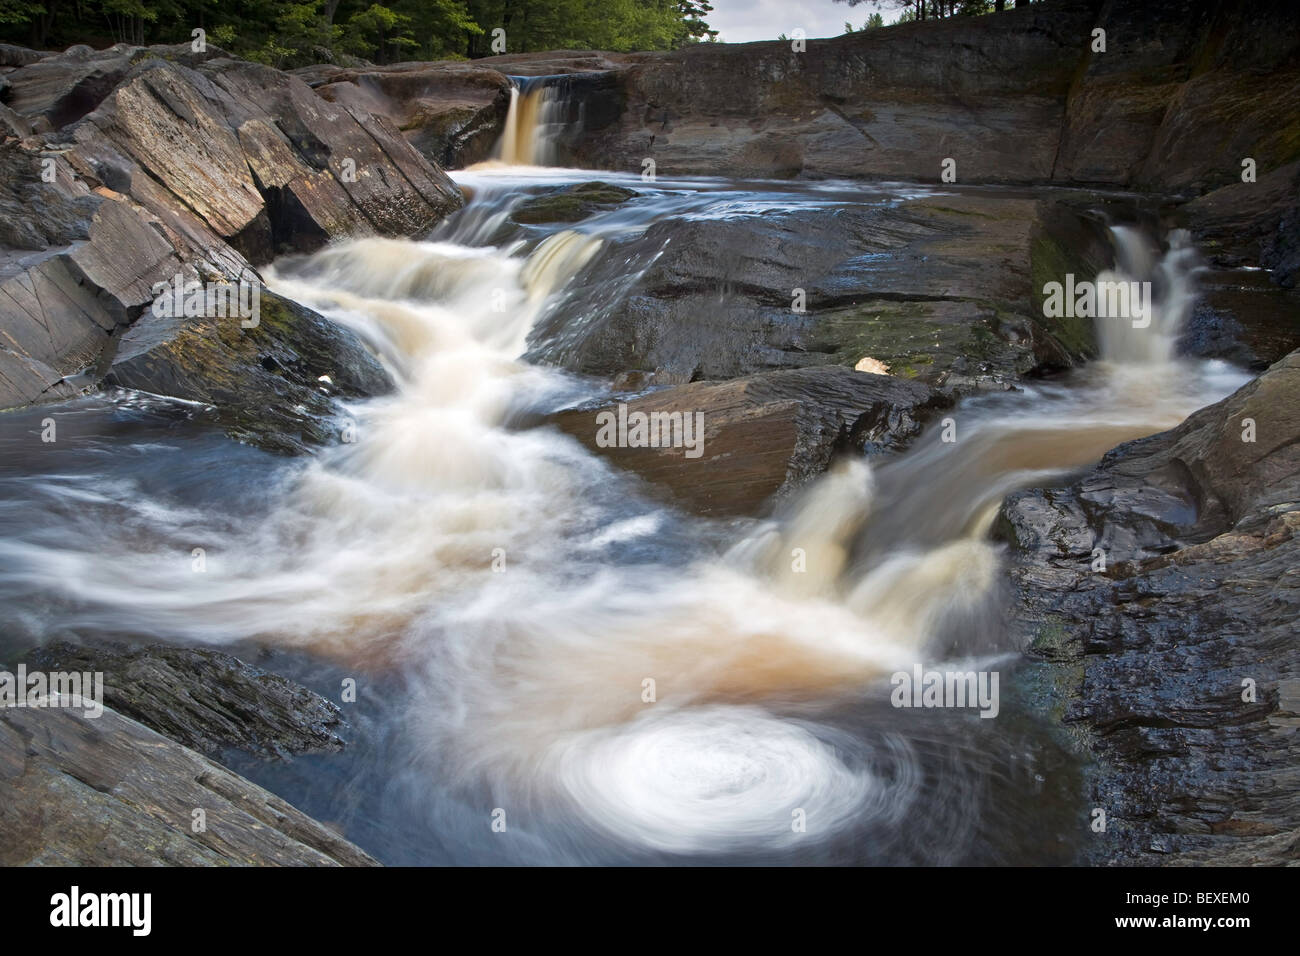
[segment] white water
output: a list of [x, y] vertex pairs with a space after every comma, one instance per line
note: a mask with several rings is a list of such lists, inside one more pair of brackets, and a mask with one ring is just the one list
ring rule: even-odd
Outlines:
[[[293, 268], [269, 273], [272, 287], [354, 328], [373, 344], [400, 382], [396, 395], [353, 407], [357, 439], [310, 460], [283, 488], [248, 488], [275, 501], [267, 519], [251, 524], [132, 498], [131, 487], [45, 484], [52, 496], [96, 495], [129, 513], [112, 558], [41, 536], [0, 542], [0, 558], [28, 585], [56, 589], [73, 604], [60, 626], [211, 643], [253, 640], [322, 654], [362, 678], [404, 673], [411, 692], [400, 733], [417, 742], [418, 772], [466, 795], [485, 792], [522, 827], [543, 808], [618, 844], [680, 854], [783, 848], [833, 839], [870, 821], [891, 827], [918, 809], [924, 773], [918, 754], [887, 730], [849, 738], [820, 714], [843, 701], [888, 699], [887, 674], [954, 655], [972, 669], [1006, 660], [1006, 643], [973, 639], [997, 631], [1000, 550], [983, 535], [1005, 492], [1091, 461], [1118, 441], [1167, 427], [1238, 381], [1220, 368], [1177, 363], [1167, 346], [1185, 312], [1181, 248], [1156, 262], [1118, 232], [1126, 274], [1168, 271], [1170, 292], [1147, 336], [1103, 330], [1107, 358], [1074, 389], [1051, 388], [958, 411], [964, 438], [954, 447], [928, 441], [875, 476], [864, 460], [839, 467], [773, 520], [668, 533], [683, 517], [639, 498], [630, 482], [553, 429], [514, 430], [519, 415], [593, 394], [596, 386], [519, 361], [530, 331], [607, 240], [590, 224], [586, 232], [560, 231], [533, 247], [369, 239], [337, 244]], [[196, 575], [187, 556], [195, 545], [207, 549], [207, 570]], [[471, 208], [463, 217], [479, 241], [492, 232]], [[971, 796], [956, 787], [928, 799], [961, 802]], [[642, 545], [653, 549], [653, 560], [620, 559]], [[807, 572], [792, 572], [794, 548], [807, 554]], [[796, 809], [809, 819], [807, 834], [791, 830]], [[629, 227], [611, 218], [609, 236]]]

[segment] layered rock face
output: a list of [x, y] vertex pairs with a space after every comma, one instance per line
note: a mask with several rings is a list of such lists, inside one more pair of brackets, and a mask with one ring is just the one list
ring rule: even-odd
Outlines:
[[[660, 173], [874, 178], [938, 181], [943, 159], [953, 157], [959, 182], [1104, 184], [1197, 192], [1238, 181], [1243, 157], [1252, 157], [1263, 173], [1297, 159], [1300, 74], [1292, 8], [1281, 0], [1251, 5], [1248, 11], [1210, 0], [1153, 4], [1050, 1], [990, 16], [920, 23], [808, 42], [800, 53], [787, 40], [718, 47], [702, 45], [671, 53], [611, 57], [619, 67], [617, 97], [624, 106], [616, 122], [591, 130], [578, 154], [590, 165], [639, 172], [643, 158], [653, 158]], [[1105, 30], [1105, 51], [1095, 49], [1093, 30]], [[1259, 76], [1268, 73], [1267, 97], [1261, 97]]]
[[359, 848], [279, 798], [187, 748], [108, 708], [96, 719], [87, 719], [71, 709], [5, 709], [0, 714], [0, 831], [8, 835], [0, 849], [0, 865], [89, 866], [225, 865], [338, 866], [375, 866], [376, 861]]
[[1111, 821], [1090, 850], [1093, 859], [1110, 861], [1256, 864], [1294, 861], [1300, 835], [1295, 822], [1300, 815], [1300, 660], [1294, 650], [1294, 626], [1300, 611], [1300, 353], [1295, 351], [1234, 395], [1196, 413], [1172, 430], [1118, 447], [1094, 471], [1066, 488], [1020, 492], [1006, 500], [999, 532], [1013, 547], [1017, 618], [1032, 655], [1051, 663], [1062, 718], [1101, 760], [1093, 775], [1092, 799]]
[[[221, 50], [116, 47], [99, 53], [77, 47], [6, 73], [9, 138], [0, 148], [5, 184], [0, 200], [6, 220], [0, 264], [0, 408], [66, 396], [109, 375], [125, 329], [133, 333], [118, 380], [160, 394], [175, 394], [168, 382], [255, 367], [280, 368], [285, 391], [308, 398], [321, 374], [333, 378], [369, 361], [347, 336], [323, 349], [299, 338], [312, 333], [311, 323], [285, 323], [262, 332], [264, 349], [238, 347], [239, 317], [158, 317], [151, 308], [156, 283], [257, 281], [255, 267], [286, 251], [309, 251], [336, 237], [374, 234], [407, 236], [426, 230], [463, 202], [458, 189], [383, 117], [318, 98], [303, 82], [269, 68], [227, 58]], [[159, 348], [184, 334], [232, 344], [200, 351], [204, 364], [187, 364], [180, 348], [154, 363], [158, 376], [141, 373], [140, 342]], [[265, 350], [316, 354], [298, 372]], [[221, 323], [236, 323], [233, 336], [222, 337]], [[370, 382], [356, 392], [383, 386], [371, 371]]]

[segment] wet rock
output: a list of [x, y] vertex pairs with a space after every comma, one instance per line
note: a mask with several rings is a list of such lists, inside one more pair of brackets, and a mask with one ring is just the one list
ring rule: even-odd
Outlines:
[[[1064, 488], [1025, 491], [1008, 497], [999, 522], [1001, 535], [1013, 547], [1016, 619], [1032, 655], [1052, 663], [1061, 717], [1096, 758], [1089, 805], [1107, 810], [1108, 833], [1094, 835], [1089, 858], [1110, 862], [1294, 863], [1300, 839], [1300, 742], [1295, 695], [1300, 666], [1293, 630], [1300, 608], [1300, 352], [1294, 352], [1226, 400], [1200, 411], [1171, 431], [1120, 446], [1106, 456], [1096, 470]], [[1105, 557], [1105, 570], [1093, 571], [1096, 549]], [[1249, 419], [1255, 441], [1245, 441]]]
[[518, 224], [540, 224], [562, 222], [577, 222], [597, 212], [617, 206], [638, 194], [632, 190], [601, 182], [588, 182], [562, 188], [526, 201], [518, 206], [510, 216]]
[[[0, 241], [0, 409], [69, 396], [101, 379], [116, 354], [115, 382], [219, 405], [238, 434], [288, 450], [319, 439], [327, 425], [307, 420], [321, 409], [319, 375], [329, 375], [341, 394], [371, 394], [385, 379], [355, 340], [319, 327], [319, 317], [301, 322], [295, 338], [274, 324], [247, 337], [244, 351], [215, 334], [219, 319], [194, 339], [201, 364], [172, 360], [145, 371], [139, 356], [176, 330], [160, 329], [148, 311], [155, 285], [181, 278], [219, 283], [252, 275], [250, 267], [286, 250], [312, 250], [332, 238], [349, 235], [409, 235], [426, 230], [463, 201], [446, 175], [422, 158], [383, 117], [327, 103], [300, 81], [267, 67], [227, 59], [219, 49], [191, 56], [189, 46], [140, 48], [121, 45], [99, 53], [79, 47], [8, 73], [14, 114], [46, 124], [70, 122], [64, 130], [0, 147], [0, 210], [9, 213]], [[266, 405], [241, 400], [237, 368], [252, 369], [247, 393]], [[122, 335], [143, 314], [145, 328]], [[301, 372], [296, 387], [283, 384]]]
[[[109, 708], [95, 720], [68, 709], [0, 709], [0, 833], [0, 865], [120, 866], [205, 865], [364, 866], [378, 865], [367, 853], [267, 791]], [[204, 827], [196, 831], [196, 809], [204, 811]]]
[[[643, 158], [654, 158], [660, 174], [711, 174], [722, 168], [737, 176], [938, 180], [944, 158], [956, 160], [958, 182], [1106, 184], [1200, 193], [1235, 180], [1243, 157], [1255, 157], [1262, 173], [1300, 159], [1296, 120], [1300, 113], [1300, 72], [1293, 8], [1284, 0], [1273, 0], [1247, 8], [1226, 8], [1212, 0], [1186, 0], [1171, 4], [1100, 4], [1085, 0], [1026, 5], [990, 16], [911, 23], [808, 42], [801, 53], [785, 41], [727, 45], [697, 44], [674, 52], [607, 56], [618, 94], [605, 99], [619, 108], [615, 119], [590, 129], [574, 149], [583, 166], [639, 172]], [[1094, 53], [1092, 30], [1106, 32], [1107, 51]]]
[[341, 749], [344, 743], [338, 734], [344, 724], [338, 705], [282, 677], [259, 670], [226, 653], [208, 649], [155, 645], [144, 647], [102, 643], [82, 646], [59, 640], [32, 651], [27, 658], [28, 670], [104, 673], [104, 703], [117, 712], [207, 756], [217, 757], [228, 747], [272, 757]]
[[697, 423], [702, 414], [703, 437], [696, 455], [690, 457], [684, 441], [679, 447], [600, 447], [601, 413], [618, 413], [619, 403], [561, 412], [551, 418], [555, 425], [616, 465], [636, 473], [691, 510], [708, 515], [753, 514], [823, 473], [837, 453], [853, 450], [878, 454], [894, 451], [916, 436], [932, 414], [950, 404], [949, 400], [917, 382], [834, 367], [769, 372], [725, 382], [699, 382], [664, 389], [624, 402], [627, 414], [679, 413]]
[[262, 289], [256, 327], [245, 328], [239, 315], [222, 318], [169, 318], [147, 313], [122, 336], [104, 380], [105, 384], [208, 404], [212, 419], [234, 437], [279, 453], [299, 453], [319, 445], [337, 443], [341, 430], [335, 398], [363, 398], [391, 391], [393, 382], [377, 359], [353, 333], [296, 303]]
[[1209, 270], [1199, 278], [1200, 297], [1180, 343], [1180, 353], [1209, 358], [1221, 358], [1251, 369], [1262, 370], [1300, 346], [1300, 292], [1277, 287], [1267, 271], [1227, 270]]
[[794, 52], [789, 41], [726, 45], [697, 44], [672, 53], [611, 56], [622, 68], [615, 74], [625, 106], [617, 121], [592, 132], [582, 147], [589, 166], [639, 172], [643, 158], [654, 158], [660, 175], [729, 173], [755, 177], [864, 177], [938, 181], [944, 157], [957, 158], [961, 182], [1021, 182], [1050, 180], [1067, 92], [1091, 24], [1092, 11], [1082, 3], [1045, 12], [1035, 6], [994, 16], [904, 25], [808, 42], [805, 52]]
[[[1046, 324], [1031, 292], [1031, 270], [1043, 264], [1034, 260], [1040, 204], [1025, 196], [963, 193], [875, 206], [817, 207], [722, 219], [656, 223], [629, 249], [606, 252], [609, 264], [662, 252], [630, 292], [578, 322], [541, 324], [534, 334], [532, 356], [584, 373], [614, 376], [630, 371], [655, 374], [657, 382], [728, 378], [773, 369], [839, 364], [852, 369], [866, 357], [885, 365], [892, 374], [955, 390], [1004, 387], [1038, 366], [1070, 365], [1092, 350], [1091, 331], [1075, 339]], [[587, 273], [578, 293], [589, 310], [611, 283], [599, 260]], [[803, 290], [802, 312], [795, 310], [797, 290]]]

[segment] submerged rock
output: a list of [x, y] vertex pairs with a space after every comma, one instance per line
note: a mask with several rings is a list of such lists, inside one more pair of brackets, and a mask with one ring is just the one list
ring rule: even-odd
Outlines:
[[108, 707], [99, 718], [89, 719], [70, 709], [0, 708], [0, 833], [0, 865], [93, 866], [223, 865], [372, 866], [378, 863], [359, 848], [274, 795]]
[[120, 644], [79, 645], [59, 640], [34, 650], [27, 657], [28, 670], [104, 673], [104, 704], [121, 714], [139, 722], [185, 746], [215, 758], [227, 747], [272, 757], [341, 749], [344, 741], [337, 735], [343, 724], [340, 708], [329, 700], [282, 677], [259, 670], [226, 653], [209, 649], [154, 645], [139, 648]]
[[[1016, 617], [1031, 654], [1051, 663], [1061, 717], [1097, 759], [1089, 805], [1107, 811], [1108, 832], [1093, 835], [1089, 858], [1111, 862], [1201, 862], [1248, 864], [1295, 862], [1300, 832], [1300, 656], [1293, 637], [1300, 604], [1300, 353], [1295, 351], [1226, 400], [1201, 410], [1170, 431], [1123, 445], [1108, 454], [1095, 471], [1064, 488], [1026, 491], [1008, 497], [999, 521], [1000, 535], [1013, 546]], [[1090, 820], [1081, 808], [1080, 827]]]
[[[686, 508], [705, 515], [753, 514], [822, 474], [837, 453], [853, 450], [880, 453], [899, 449], [918, 434], [928, 418], [951, 402], [920, 383], [834, 367], [769, 372], [725, 382], [702, 382], [676, 386], [618, 403], [561, 412], [551, 418], [555, 425], [616, 465], [629, 470], [658, 486]], [[679, 416], [678, 423], [668, 419], [669, 438], [682, 433], [677, 447], [631, 447], [606, 444], [601, 437], [602, 427], [620, 418], [622, 404], [629, 422], [636, 415]]]
[[566, 187], [526, 201], [514, 209], [510, 217], [518, 224], [540, 224], [562, 222], [576, 222], [586, 218], [597, 212], [619, 205], [637, 195], [633, 190], [601, 182], [588, 182]]

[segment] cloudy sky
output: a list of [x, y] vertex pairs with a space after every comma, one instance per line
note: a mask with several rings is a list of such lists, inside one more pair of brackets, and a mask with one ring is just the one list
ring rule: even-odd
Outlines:
[[[808, 37], [838, 36], [844, 32], [844, 21], [849, 20], [859, 27], [876, 8], [870, 1], [850, 8], [846, 3], [833, 0], [711, 0], [715, 11], [707, 17], [711, 27], [720, 31], [720, 40], [733, 43], [775, 39], [784, 32], [787, 36], [796, 28], [802, 28]], [[898, 10], [882, 9], [882, 14], [888, 22], [897, 18]]]

